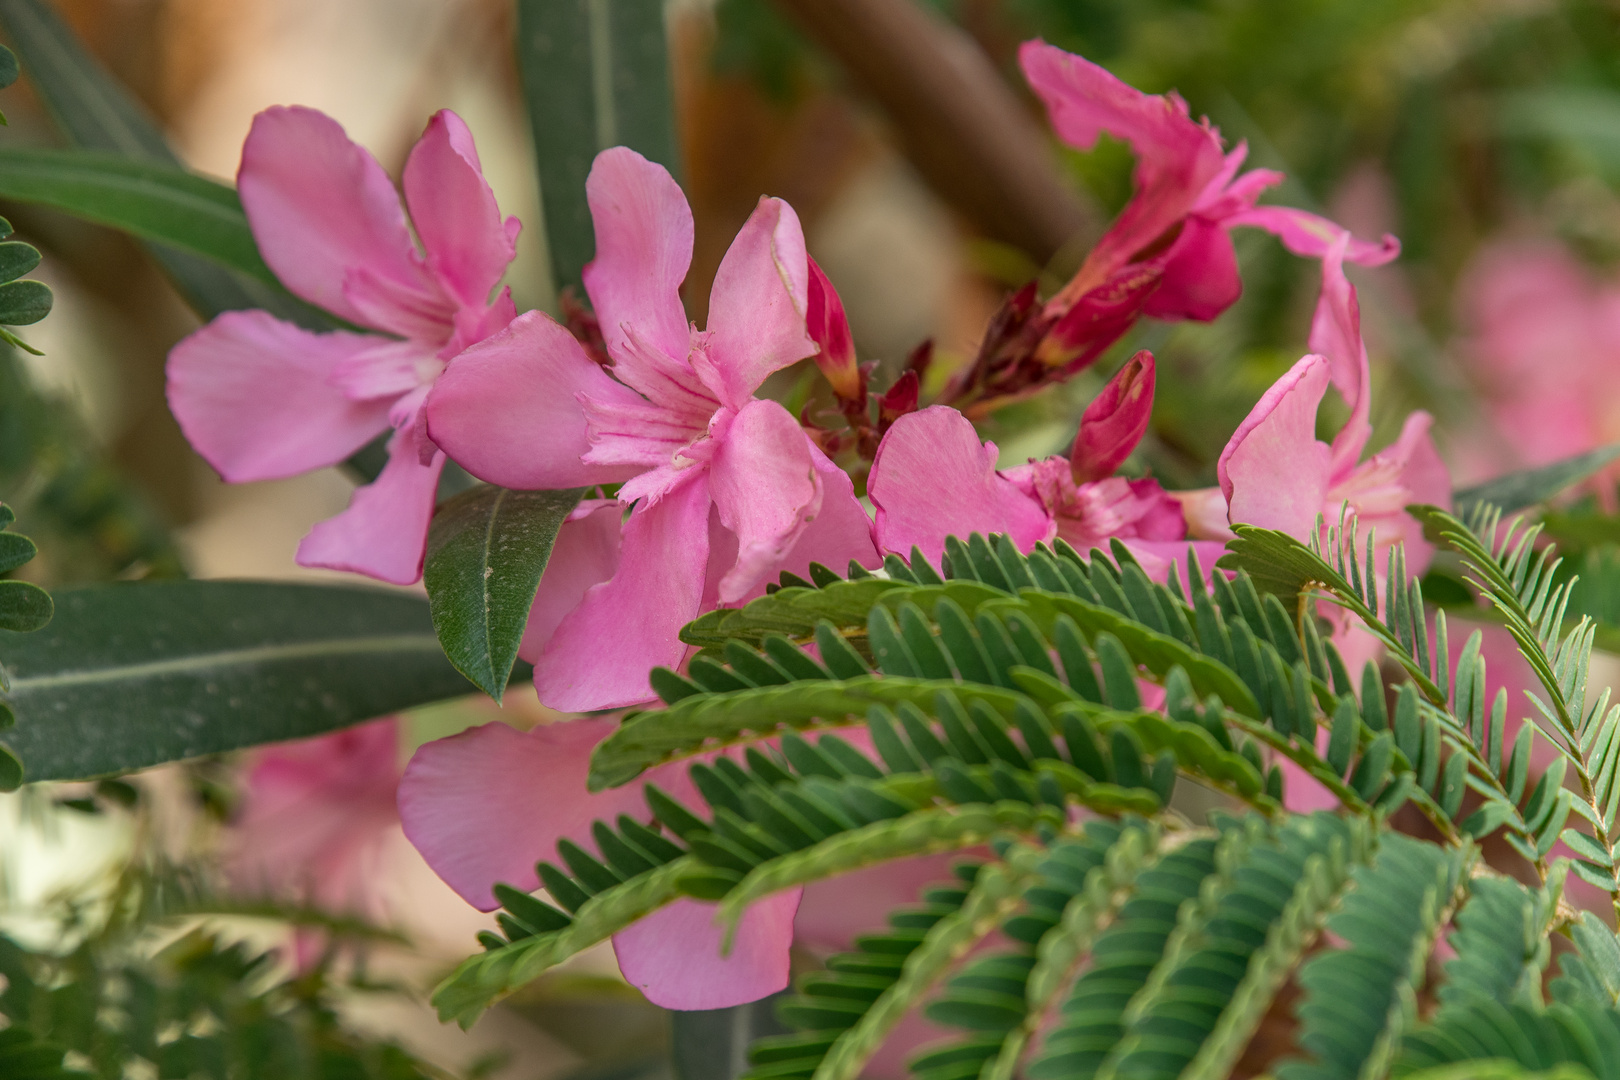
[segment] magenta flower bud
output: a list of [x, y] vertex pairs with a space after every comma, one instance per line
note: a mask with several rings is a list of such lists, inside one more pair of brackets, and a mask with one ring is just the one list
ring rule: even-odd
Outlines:
[[834, 287], [812, 257], [809, 261], [809, 282], [806, 320], [808, 333], [819, 348], [815, 360], [839, 397], [849, 400], [859, 400], [863, 395], [863, 381], [858, 368], [851, 332], [842, 303]]
[[1154, 357], [1146, 349], [1130, 358], [1083, 414], [1071, 455], [1073, 473], [1077, 483], [1097, 480], [1111, 475], [1136, 447], [1147, 428], [1151, 416], [1155, 381]]

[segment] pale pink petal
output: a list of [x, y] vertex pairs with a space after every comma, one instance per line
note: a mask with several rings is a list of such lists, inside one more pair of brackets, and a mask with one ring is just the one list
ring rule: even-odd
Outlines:
[[1220, 222], [1193, 215], [1188, 218], [1167, 256], [1159, 286], [1146, 301], [1142, 312], [1148, 316], [1168, 320], [1189, 319], [1203, 321], [1212, 320], [1238, 300], [1243, 289], [1234, 249], [1229, 234]]
[[1149, 95], [1132, 88], [1096, 64], [1037, 40], [1023, 43], [1018, 56], [1027, 80], [1046, 106], [1059, 138], [1080, 149], [1090, 149], [1101, 132], [1129, 142], [1137, 157], [1134, 196], [1087, 259], [1075, 286], [1077, 295], [1101, 281], [1184, 217], [1225, 163], [1218, 135], [1191, 120], [1185, 102], [1176, 95]]
[[1231, 438], [1218, 460], [1217, 473], [1222, 491], [1227, 498], [1230, 521], [1280, 530], [1300, 539], [1313, 534], [1318, 513], [1322, 513], [1329, 481], [1330, 449], [1314, 437], [1316, 411], [1329, 382], [1329, 364], [1323, 357], [1308, 353], [1268, 390]]
[[[1303, 257], [1320, 258], [1338, 238], [1347, 234], [1347, 230], [1327, 219], [1300, 209], [1281, 206], [1259, 206], [1233, 214], [1224, 220], [1227, 227], [1246, 226], [1257, 227], [1276, 235], [1288, 250]], [[1351, 238], [1344, 259], [1361, 266], [1379, 266], [1394, 260], [1400, 254], [1400, 241], [1388, 233], [1378, 243]]]
[[706, 348], [693, 356], [694, 367], [725, 404], [740, 409], [770, 373], [816, 353], [817, 347], [807, 331], [808, 257], [799, 220], [792, 208], [781, 199], [762, 198], [728, 250], [717, 271], [710, 297]]
[[568, 331], [542, 312], [531, 311], [517, 318], [506, 329], [457, 356], [433, 386], [425, 406], [429, 437], [478, 479], [518, 490], [552, 490], [626, 480], [635, 469], [586, 465], [579, 460], [589, 449], [585, 413], [576, 395], [585, 394], [608, 401], [638, 402], [642, 399], [609, 378]]
[[1151, 352], [1143, 349], [1129, 359], [1084, 411], [1070, 457], [1074, 479], [1083, 482], [1110, 476], [1130, 455], [1147, 429], [1151, 416], [1155, 386], [1155, 364]]
[[190, 443], [229, 483], [287, 477], [342, 461], [387, 428], [388, 401], [352, 401], [332, 379], [344, 362], [392, 343], [388, 339], [344, 332], [315, 334], [256, 310], [227, 312], [181, 341], [171, 352], [167, 367], [167, 393], [170, 407]]
[[609, 579], [618, 568], [622, 510], [616, 500], [587, 500], [572, 514], [559, 531], [530, 612], [518, 655], [532, 664], [539, 657], [563, 618], [579, 604], [588, 588]]
[[313, 108], [277, 106], [258, 113], [244, 144], [237, 189], [255, 238], [267, 264], [292, 292], [353, 322], [413, 337], [430, 338], [447, 329], [454, 308], [417, 255], [397, 193], [383, 169], [367, 151], [351, 142], [338, 123]]
[[1427, 567], [1434, 547], [1423, 535], [1421, 525], [1405, 509], [1413, 504], [1427, 504], [1449, 509], [1451, 502], [1450, 476], [1428, 433], [1433, 421], [1429, 414], [1418, 410], [1409, 415], [1397, 441], [1371, 457], [1328, 491], [1328, 510], [1330, 514], [1341, 500], [1350, 502], [1362, 534], [1375, 531], [1381, 574], [1388, 557], [1388, 547], [1398, 542], [1405, 545], [1407, 569], [1420, 575]]
[[611, 355], [618, 361], [628, 326], [671, 359], [684, 360], [690, 348], [690, 330], [678, 291], [692, 260], [693, 219], [684, 195], [667, 170], [623, 146], [603, 150], [596, 158], [585, 187], [595, 229], [596, 256], [583, 270], [583, 278]]
[[1332, 382], [1351, 409], [1351, 416], [1333, 441], [1334, 474], [1341, 475], [1357, 464], [1371, 434], [1370, 413], [1370, 367], [1368, 355], [1361, 333], [1358, 295], [1343, 272], [1343, 260], [1349, 238], [1347, 233], [1334, 240], [1322, 257], [1323, 286], [1312, 324], [1309, 340], [1310, 350], [1327, 358]]
[[481, 309], [490, 303], [492, 292], [514, 256], [519, 223], [515, 217], [503, 222], [493, 193], [483, 175], [471, 132], [458, 115], [446, 109], [435, 114], [409, 155], [403, 173], [403, 191], [416, 229], [427, 255], [427, 264], [445, 290], [464, 306]]
[[421, 576], [428, 528], [432, 516], [438, 479], [445, 460], [443, 454], [434, 454], [426, 466], [421, 462], [421, 449], [412, 424], [396, 432], [389, 444], [389, 460], [374, 482], [356, 489], [348, 508], [336, 516], [316, 524], [299, 544], [296, 559], [299, 565], [355, 572], [398, 585], [414, 584]]
[[881, 551], [907, 555], [914, 544], [937, 566], [947, 536], [965, 539], [973, 532], [1008, 534], [1020, 550], [1028, 550], [1034, 543], [1051, 538], [1056, 527], [1041, 502], [995, 471], [996, 454], [993, 444], [981, 444], [971, 423], [953, 408], [933, 406], [897, 420], [879, 446], [868, 481], [868, 493], [876, 509], [875, 538]]
[[777, 567], [821, 509], [823, 489], [812, 462], [810, 441], [794, 417], [775, 400], [752, 400], [739, 411], [722, 437], [710, 468], [710, 493], [722, 524], [738, 537], [738, 559], [719, 582], [719, 598], [722, 603], [734, 603]]
[[647, 675], [652, 666], [679, 666], [687, 649], [678, 639], [679, 629], [698, 614], [709, 555], [709, 490], [707, 478], [699, 475], [654, 504], [639, 503], [623, 527], [618, 570], [610, 580], [591, 587], [578, 607], [563, 619], [536, 667], [535, 682], [541, 701], [552, 708], [568, 711], [588, 711], [625, 706], [653, 698]]
[[1154, 540], [1127, 536], [1120, 541], [1139, 562], [1150, 578], [1161, 583], [1168, 583], [1171, 566], [1175, 566], [1178, 578], [1184, 587], [1190, 587], [1188, 549], [1193, 549], [1203, 573], [1207, 589], [1217, 561], [1225, 552], [1225, 543], [1216, 541], [1179, 539], [1175, 540]]
[[1219, 486], [1207, 488], [1169, 492], [1165, 493], [1180, 504], [1187, 524], [1187, 536], [1197, 539], [1224, 542], [1233, 538], [1228, 515], [1226, 499]]
[[808, 580], [810, 562], [818, 562], [842, 574], [852, 560], [867, 568], [874, 568], [883, 562], [872, 539], [872, 522], [854, 493], [850, 477], [813, 444], [810, 449], [812, 464], [820, 480], [822, 491], [821, 509], [777, 567], [778, 572], [785, 570]]
[[640, 783], [589, 794], [585, 788], [591, 750], [617, 727], [609, 720], [581, 719], [539, 726], [525, 734], [503, 723], [490, 723], [424, 745], [416, 751], [399, 786], [398, 805], [405, 833], [435, 872], [468, 902], [485, 911], [498, 907], [491, 890], [500, 881], [528, 892], [538, 887], [535, 862], [557, 859], [556, 842], [565, 837], [594, 852], [589, 826], [597, 819], [611, 821], [622, 813], [641, 821], [651, 820]]
[[784, 989], [788, 985], [794, 914], [801, 898], [799, 888], [772, 895], [752, 905], [741, 919], [729, 956], [720, 955], [725, 929], [714, 921], [717, 905], [683, 898], [649, 915], [613, 937], [614, 949], [624, 978], [643, 992], [651, 1003], [667, 1009], [700, 1010], [723, 1008], [758, 1000]]
[[828, 953], [851, 949], [856, 935], [886, 931], [888, 914], [901, 907], [918, 904], [923, 888], [951, 881], [951, 866], [965, 857], [965, 851], [892, 860], [806, 885], [794, 924], [799, 943]]

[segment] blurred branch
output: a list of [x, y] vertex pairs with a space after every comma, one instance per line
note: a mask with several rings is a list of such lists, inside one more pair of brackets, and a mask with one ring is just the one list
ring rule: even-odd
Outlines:
[[989, 236], [1018, 247], [1042, 264], [1078, 237], [1088, 239], [1101, 233], [1099, 216], [1063, 178], [1041, 130], [972, 38], [910, 0], [776, 0], [778, 7], [846, 69], [892, 119], [907, 157], [936, 191]]

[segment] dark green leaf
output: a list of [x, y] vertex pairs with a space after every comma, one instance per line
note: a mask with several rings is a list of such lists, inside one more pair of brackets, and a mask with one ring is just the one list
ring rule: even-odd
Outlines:
[[580, 288], [582, 269], [594, 254], [594, 234], [583, 185], [597, 153], [610, 146], [625, 145], [679, 174], [662, 0], [518, 0], [518, 56], [536, 151], [553, 273], [557, 286]]
[[19, 581], [0, 581], [0, 629], [24, 633], [36, 631], [45, 626], [52, 618], [53, 604], [51, 597], [45, 590], [31, 583]]
[[40, 252], [30, 244], [14, 241], [0, 242], [0, 281], [8, 282], [21, 277], [36, 267], [40, 261]]
[[0, 286], [0, 324], [19, 326], [38, 322], [49, 314], [53, 305], [53, 295], [51, 289], [42, 282], [30, 280], [10, 282]]
[[465, 492], [439, 506], [430, 528], [424, 574], [434, 626], [450, 660], [465, 676], [498, 701], [505, 689], [540, 580], [563, 522], [579, 501], [584, 489], [560, 491], [517, 491], [485, 485]]
[[313, 735], [412, 706], [463, 695], [469, 686], [440, 650], [424, 599], [382, 589], [250, 582], [184, 581], [111, 584], [57, 592], [55, 618], [45, 631], [33, 634], [0, 632], [0, 657], [12, 679], [4, 699], [18, 718], [5, 740], [25, 762], [30, 780], [94, 777], [241, 747]]
[[1465, 519], [1479, 503], [1489, 503], [1508, 513], [1543, 501], [1569, 486], [1592, 475], [1620, 455], [1620, 444], [1615, 444], [1570, 457], [1542, 467], [1511, 474], [1454, 493], [1455, 515]]

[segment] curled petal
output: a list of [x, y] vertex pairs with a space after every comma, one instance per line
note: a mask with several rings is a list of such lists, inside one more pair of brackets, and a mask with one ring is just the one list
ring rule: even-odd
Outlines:
[[433, 510], [438, 479], [445, 460], [442, 453], [433, 454], [425, 465], [414, 423], [396, 431], [389, 444], [389, 460], [374, 482], [356, 489], [347, 510], [314, 526], [299, 544], [296, 559], [299, 565], [355, 572], [397, 585], [411, 585], [421, 578], [428, 528]]
[[287, 477], [342, 461], [387, 428], [388, 400], [352, 400], [335, 381], [343, 366], [396, 343], [384, 338], [345, 332], [315, 334], [256, 310], [226, 312], [176, 345], [167, 364], [167, 393], [170, 407], [190, 443], [229, 483]]
[[1267, 391], [1233, 435], [1218, 460], [1217, 473], [1222, 493], [1226, 496], [1230, 521], [1280, 530], [1300, 539], [1313, 533], [1317, 515], [1323, 512], [1330, 476], [1330, 448], [1314, 438], [1316, 412], [1329, 381], [1329, 365], [1325, 358], [1311, 353], [1300, 360]]
[[1109, 476], [1128, 458], [1145, 432], [1151, 417], [1155, 385], [1155, 364], [1151, 352], [1143, 349], [1131, 357], [1084, 412], [1071, 453], [1071, 462], [1075, 479], [1084, 482]]
[[559, 531], [532, 605], [519, 651], [520, 657], [532, 664], [537, 660], [563, 618], [578, 605], [589, 588], [612, 577], [618, 567], [622, 510], [616, 500], [589, 500], [576, 509]]
[[582, 394], [608, 401], [638, 402], [642, 399], [607, 376], [563, 326], [536, 310], [518, 317], [508, 328], [455, 357], [433, 387], [425, 404], [428, 432], [433, 441], [473, 475], [488, 482], [522, 490], [552, 490], [623, 480], [636, 473], [634, 468], [585, 465], [580, 459], [589, 449], [585, 414], [577, 396]]
[[585, 185], [595, 231], [595, 256], [583, 271], [584, 284], [594, 306], [608, 350], [618, 361], [628, 327], [671, 359], [684, 359], [689, 349], [689, 325], [678, 292], [690, 264], [693, 244], [693, 219], [685, 197], [667, 170], [626, 147], [612, 147], [598, 154]]
[[257, 114], [244, 145], [237, 186], [251, 229], [267, 264], [292, 292], [353, 322], [413, 337], [434, 338], [446, 330], [453, 308], [416, 253], [398, 195], [384, 170], [368, 152], [350, 141], [339, 124], [315, 109], [277, 106]]
[[842, 572], [852, 560], [866, 568], [876, 568], [882, 560], [873, 541], [871, 520], [855, 495], [850, 477], [813, 444], [810, 448], [811, 460], [822, 489], [821, 508], [776, 569], [791, 572], [804, 579], [810, 579], [809, 564], [814, 561]]
[[669, 1009], [696, 1010], [723, 1008], [758, 1000], [787, 987], [794, 917], [802, 891], [796, 888], [766, 898], [752, 905], [742, 917], [729, 955], [722, 955], [723, 928], [714, 921], [717, 905], [683, 898], [657, 911], [613, 936], [614, 950], [625, 979], [640, 989], [653, 1004]]
[[698, 475], [654, 503], [639, 503], [623, 527], [618, 570], [610, 580], [589, 588], [580, 604], [562, 620], [536, 667], [535, 682], [542, 703], [566, 711], [590, 711], [634, 704], [654, 698], [647, 677], [652, 666], [679, 666], [686, 651], [678, 636], [679, 629], [698, 614], [709, 557], [710, 488], [706, 476]]
[[[1228, 227], [1245, 226], [1257, 227], [1276, 235], [1287, 249], [1297, 255], [1310, 258], [1321, 258], [1336, 240], [1348, 234], [1348, 230], [1325, 218], [1296, 208], [1279, 206], [1259, 206], [1238, 212], [1225, 220]], [[1364, 266], [1384, 265], [1397, 257], [1401, 251], [1400, 241], [1393, 235], [1387, 234], [1377, 243], [1350, 238], [1344, 256], [1347, 261]]]
[[1144, 315], [1165, 320], [1189, 319], [1209, 322], [1237, 301], [1241, 294], [1242, 284], [1235, 253], [1228, 231], [1219, 221], [1194, 216], [1188, 218], [1166, 258], [1159, 286], [1147, 300], [1143, 309]]
[[898, 419], [881, 442], [868, 481], [868, 492], [876, 508], [875, 536], [881, 551], [908, 555], [913, 545], [937, 565], [947, 536], [967, 537], [972, 533], [1007, 533], [1022, 551], [1054, 536], [1054, 522], [1041, 503], [995, 470], [996, 453], [993, 444], [981, 444], [971, 423], [957, 411], [943, 406], [934, 406]]
[[796, 420], [778, 402], [754, 399], [739, 411], [722, 437], [710, 467], [710, 492], [721, 523], [737, 537], [739, 548], [736, 562], [720, 580], [718, 596], [721, 603], [733, 603], [751, 590], [779, 564], [820, 511], [823, 494], [819, 476], [812, 464], [810, 441]]
[[1312, 324], [1309, 340], [1310, 350], [1328, 358], [1331, 381], [1351, 408], [1351, 416], [1333, 442], [1335, 475], [1342, 475], [1355, 466], [1371, 435], [1370, 412], [1370, 367], [1368, 354], [1361, 333], [1358, 295], [1343, 272], [1343, 261], [1349, 240], [1347, 232], [1332, 243], [1322, 257], [1323, 286]]
[[427, 263], [447, 292], [468, 308], [483, 308], [516, 252], [515, 243], [520, 225], [515, 217], [503, 221], [493, 193], [483, 175], [472, 135], [460, 117], [446, 109], [435, 114], [409, 155], [403, 173], [403, 190], [418, 234], [427, 253]]
[[809, 289], [808, 257], [799, 220], [792, 208], [783, 200], [763, 197], [727, 251], [717, 271], [710, 298], [706, 348], [693, 356], [694, 367], [724, 404], [740, 409], [770, 373], [816, 353], [817, 347], [805, 327]]

